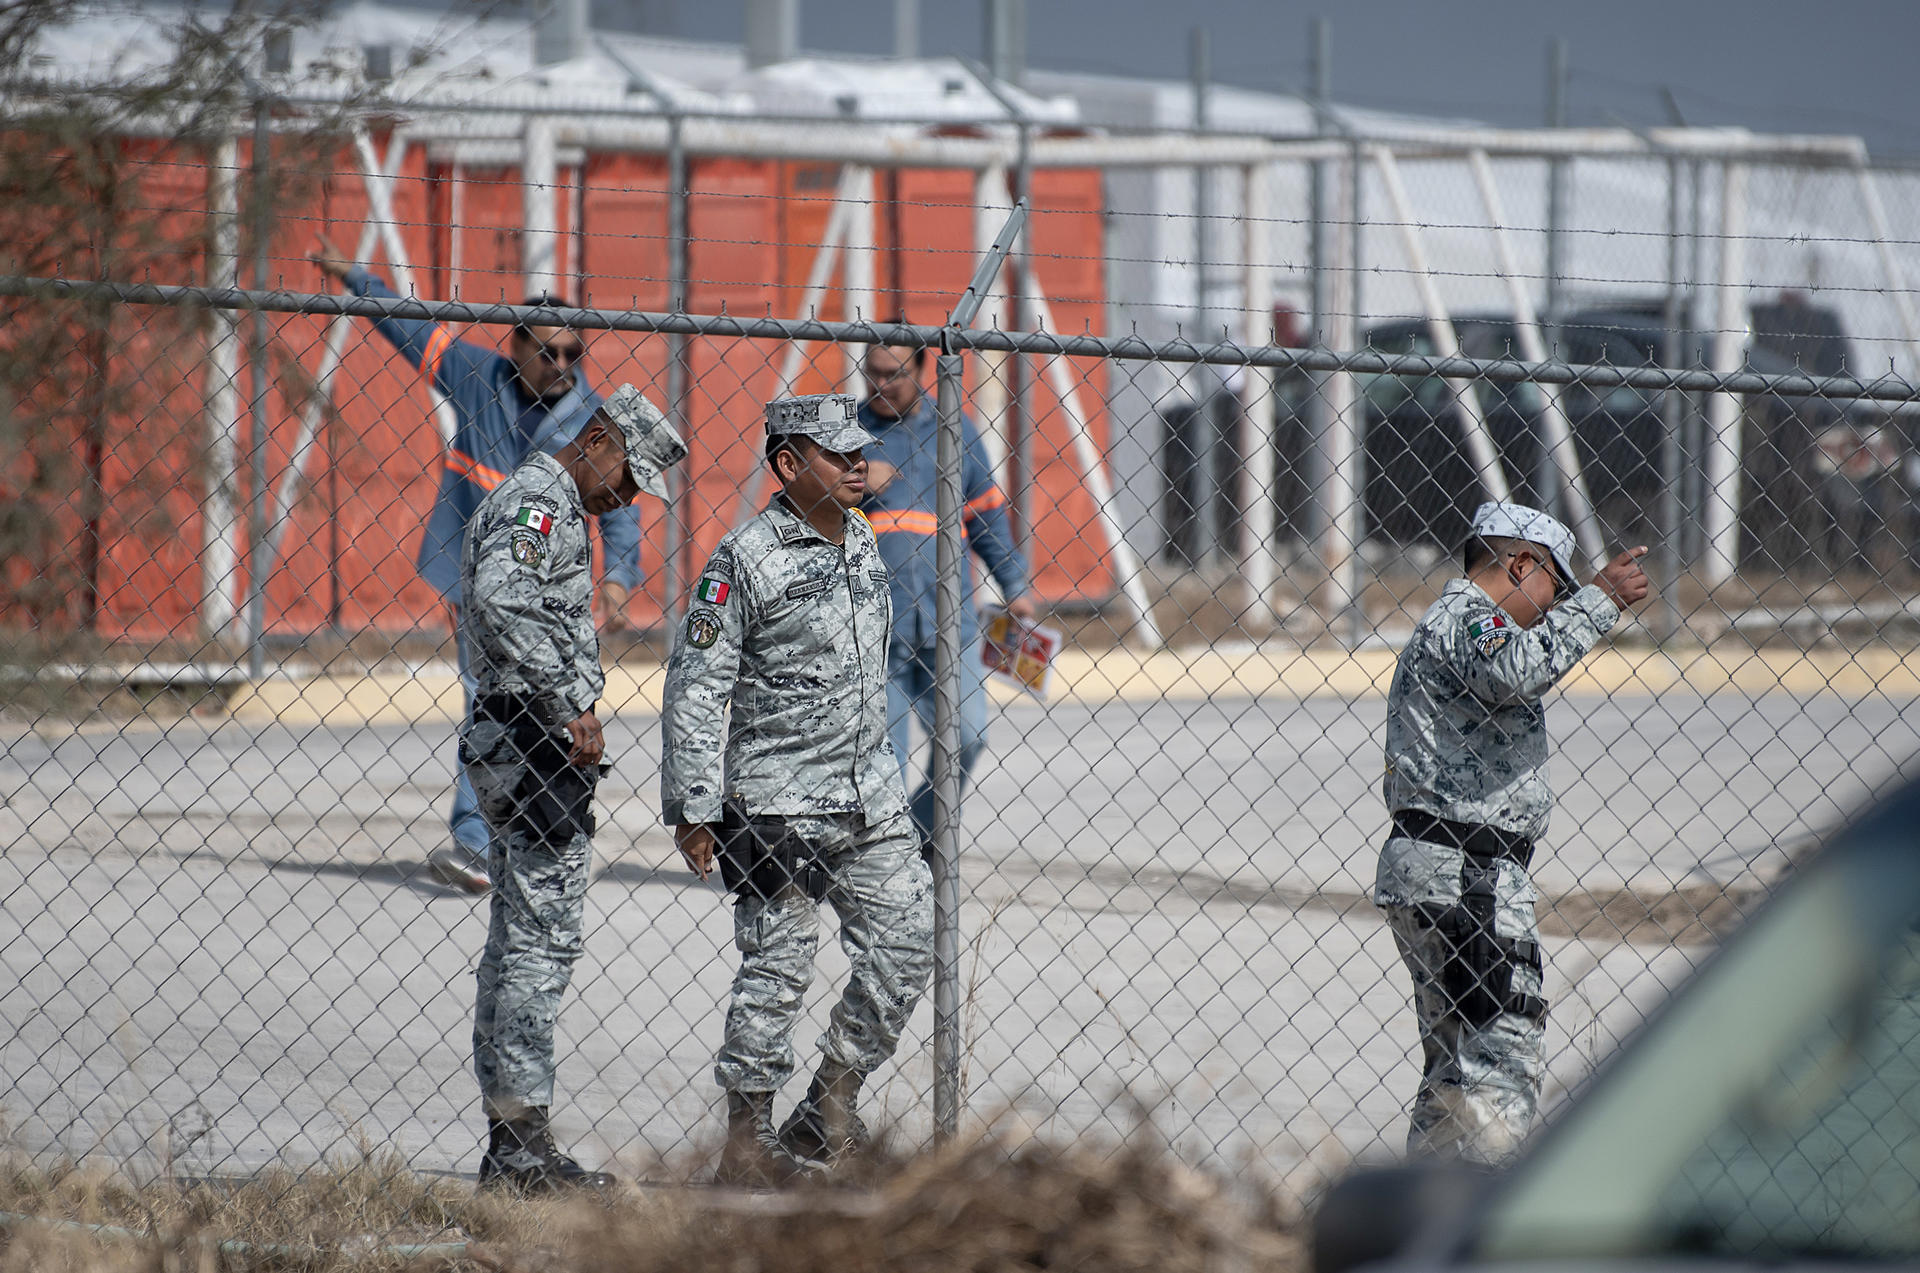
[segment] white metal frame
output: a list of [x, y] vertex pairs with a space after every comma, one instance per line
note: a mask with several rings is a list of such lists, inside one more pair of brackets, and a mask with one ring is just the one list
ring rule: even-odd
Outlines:
[[[838, 259], [850, 315], [873, 316], [873, 169], [882, 166], [966, 168], [981, 173], [979, 222], [989, 223], [1008, 168], [1020, 159], [1020, 140], [1006, 127], [964, 138], [874, 121], [770, 120], [622, 109], [517, 87], [483, 102], [437, 99], [407, 103], [385, 162], [375, 155], [364, 123], [353, 134], [370, 205], [360, 255], [381, 244], [402, 292], [416, 291], [393, 211], [391, 190], [406, 143], [453, 162], [456, 181], [467, 162], [519, 162], [524, 174], [524, 269], [531, 289], [559, 290], [557, 197], [561, 148], [661, 153], [674, 142], [688, 155], [828, 160], [847, 167], [801, 308], [818, 307]], [[1479, 187], [1527, 359], [1545, 358], [1538, 320], [1520, 283], [1489, 157], [1683, 157], [1723, 164], [1718, 303], [1711, 367], [1731, 372], [1741, 357], [1746, 171], [1751, 162], [1772, 160], [1853, 167], [1908, 345], [1920, 363], [1920, 328], [1891, 248], [1891, 234], [1862, 142], [1846, 137], [1758, 136], [1741, 129], [1553, 130], [1411, 128], [1357, 138], [1190, 135], [1031, 137], [1025, 159], [1033, 168], [1242, 166], [1247, 176], [1243, 264], [1249, 339], [1263, 339], [1276, 266], [1268, 223], [1278, 163], [1370, 161], [1381, 176], [1437, 347], [1443, 355], [1463, 352], [1425, 253], [1397, 165], [1406, 158], [1464, 158]], [[231, 319], [217, 318], [209, 353], [206, 416], [211, 464], [204, 531], [203, 619], [209, 632], [225, 633], [233, 622], [239, 527], [235, 513], [238, 334]], [[1321, 549], [1335, 608], [1358, 602], [1354, 557], [1363, 528], [1363, 424], [1351, 374], [1342, 370], [1322, 383], [1333, 423], [1322, 439], [1330, 506]], [[1709, 394], [1707, 580], [1720, 583], [1737, 568], [1741, 490], [1737, 398]], [[1050, 358], [1044, 373], [1071, 425], [1076, 466], [1100, 510], [1100, 529], [1139, 630], [1153, 631], [1138, 569], [1111, 509], [1103, 459], [1086, 431], [1087, 415], [1060, 359]], [[1272, 551], [1272, 455], [1253, 412], [1245, 411], [1249, 544], [1240, 563], [1258, 626], [1270, 615], [1279, 566]], [[1604, 551], [1559, 394], [1549, 387], [1543, 423], [1582, 552], [1593, 560]], [[214, 230], [210, 280], [237, 283], [234, 143], [222, 143], [209, 193]], [[1470, 458], [1493, 498], [1507, 497], [1508, 486], [1474, 389], [1451, 381]], [[275, 491], [268, 553], [284, 536], [323, 411], [317, 402], [305, 410], [290, 461]], [[980, 402], [988, 445], [1003, 465], [1006, 355], [986, 355]], [[1350, 347], [1356, 338], [1350, 271], [1335, 267], [1330, 282], [1329, 344]], [[337, 370], [344, 323], [333, 323], [317, 380], [324, 397]], [[1022, 319], [1045, 331], [1044, 293], [1028, 270]], [[450, 443], [454, 425], [449, 406], [429, 387], [442, 444]], [[1270, 372], [1249, 378], [1248, 391], [1272, 402]], [[787, 353], [777, 384], [790, 387], [801, 350]], [[854, 387], [858, 350], [847, 347], [844, 384]]]

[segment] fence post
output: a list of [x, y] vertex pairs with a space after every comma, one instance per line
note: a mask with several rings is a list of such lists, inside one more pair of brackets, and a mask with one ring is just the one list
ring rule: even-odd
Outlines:
[[[1308, 308], [1311, 323], [1306, 339], [1307, 346], [1319, 350], [1329, 349], [1332, 227], [1329, 207], [1336, 164], [1327, 158], [1316, 158], [1308, 163]], [[1321, 543], [1334, 512], [1324, 503], [1332, 476], [1324, 442], [1332, 425], [1326, 399], [1327, 373], [1315, 372], [1308, 376], [1312, 387], [1303, 405], [1303, 422], [1311, 437], [1309, 487], [1302, 537], [1309, 544]], [[1314, 112], [1314, 135], [1328, 136], [1331, 67], [1330, 24], [1324, 16], [1311, 19], [1309, 41], [1309, 100]]]
[[[668, 141], [668, 201], [669, 311], [683, 314], [689, 309], [690, 169], [684, 141], [683, 118], [677, 107], [667, 111]], [[663, 613], [670, 623], [692, 569], [690, 558], [692, 534], [687, 497], [692, 484], [678, 465], [666, 477], [673, 497], [668, 502], [663, 569]], [[676, 332], [667, 336], [668, 359], [667, 376], [668, 413], [675, 426], [690, 437], [694, 434], [688, 416], [690, 374], [688, 336]]]
[[[1664, 642], [1679, 636], [1685, 622], [1678, 590], [1686, 569], [1682, 545], [1684, 509], [1682, 495], [1686, 455], [1681, 436], [1686, 410], [1686, 394], [1669, 389], [1660, 395], [1663, 430], [1661, 465], [1663, 484], [1659, 522], [1663, 539], [1658, 555], [1662, 576], [1658, 632]], [[1666, 162], [1668, 210], [1667, 263], [1668, 284], [1664, 299], [1661, 362], [1669, 370], [1679, 369], [1683, 358], [1682, 239], [1684, 234], [1681, 189], [1682, 170], [1679, 158], [1669, 156]]]
[[[1241, 621], [1244, 627], [1264, 636], [1277, 620], [1272, 597], [1277, 573], [1275, 550], [1275, 429], [1280, 375], [1273, 369], [1244, 368], [1243, 403], [1240, 414], [1245, 490], [1241, 568], [1249, 599]], [[1274, 343], [1272, 289], [1274, 165], [1258, 162], [1245, 167], [1245, 341], [1250, 346]]]
[[963, 541], [961, 533], [961, 411], [963, 360], [959, 353], [941, 352], [936, 361], [937, 406], [936, 685], [931, 765], [935, 803], [933, 835], [935, 996], [935, 1135], [942, 1141], [954, 1136], [958, 1128], [960, 1055], [957, 830], [961, 778], [959, 764], [959, 630]]
[[958, 827], [961, 786], [959, 735], [961, 577], [964, 547], [962, 523], [962, 425], [963, 363], [953, 333], [970, 326], [1027, 220], [1028, 204], [1018, 199], [996, 239], [978, 263], [974, 275], [952, 311], [936, 364], [937, 445], [936, 452], [936, 604], [935, 713], [930, 765], [935, 802], [932, 836], [935, 894], [935, 970], [934, 1097], [936, 1138], [946, 1141], [957, 1132], [960, 1099], [959, 1080], [960, 1059], [958, 906]]
[[[1547, 162], [1547, 216], [1545, 252], [1545, 282], [1542, 310], [1550, 322], [1562, 318], [1562, 281], [1565, 268], [1565, 216], [1567, 159], [1556, 156]], [[1566, 125], [1566, 92], [1568, 73], [1568, 45], [1564, 37], [1554, 37], [1549, 41], [1548, 56], [1546, 124], [1549, 129], [1564, 129]]]

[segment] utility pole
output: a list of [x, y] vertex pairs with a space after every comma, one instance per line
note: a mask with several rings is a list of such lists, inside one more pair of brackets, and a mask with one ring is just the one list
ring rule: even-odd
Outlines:
[[[1208, 224], [1211, 211], [1209, 169], [1196, 165], [1194, 193], [1195, 223], [1194, 235], [1195, 255], [1195, 329], [1189, 338], [1197, 342], [1207, 336], [1210, 282], [1207, 267], [1209, 244]], [[1192, 102], [1192, 128], [1197, 135], [1209, 127], [1210, 40], [1207, 28], [1195, 26], [1190, 31], [1190, 67]]]
[[[1329, 276], [1330, 255], [1328, 201], [1334, 166], [1330, 160], [1318, 159], [1309, 164], [1309, 308], [1311, 325], [1306, 343], [1313, 349], [1328, 349], [1331, 336]], [[1331, 97], [1331, 35], [1329, 19], [1318, 15], [1311, 20], [1309, 39], [1309, 99], [1314, 115], [1314, 132], [1323, 136], [1329, 132], [1328, 109]], [[1330, 426], [1325, 391], [1328, 378], [1325, 373], [1314, 373], [1315, 392], [1307, 399], [1308, 424], [1316, 443], [1311, 452], [1317, 462], [1325, 464], [1324, 442]], [[1323, 532], [1329, 514], [1316, 497], [1307, 534], [1315, 538]], [[1312, 475], [1312, 487], [1317, 497], [1325, 488], [1327, 475], [1318, 471]]]
[[1023, 86], [1026, 55], [1026, 13], [1025, 0], [986, 0], [984, 11], [985, 21], [984, 42], [986, 63], [993, 77], [1001, 83], [1019, 87]]
[[920, 43], [919, 0], [894, 0], [894, 57], [904, 60], [914, 59], [920, 56]]
[[[1559, 318], [1562, 300], [1561, 283], [1564, 272], [1563, 244], [1566, 159], [1556, 157], [1548, 161], [1548, 183], [1544, 313], [1551, 320]], [[1568, 72], [1567, 42], [1562, 36], [1549, 41], [1548, 53], [1546, 124], [1551, 129], [1566, 128], [1566, 92]]]
[[[1545, 277], [1542, 317], [1550, 333], [1563, 316], [1564, 235], [1566, 159], [1558, 157], [1549, 159]], [[1548, 58], [1546, 125], [1553, 130], [1566, 127], [1567, 42], [1561, 36], [1549, 41]], [[1541, 507], [1551, 515], [1561, 515], [1558, 474], [1544, 436], [1538, 437], [1533, 485]]]
[[[1195, 492], [1201, 520], [1197, 555], [1206, 558], [1221, 554], [1233, 556], [1231, 545], [1221, 541], [1224, 519], [1220, 513], [1235, 476], [1226, 461], [1216, 410], [1217, 372], [1206, 364], [1193, 365], [1189, 386], [1193, 400], [1192, 441], [1202, 454], [1195, 456], [1199, 490]], [[1197, 345], [1217, 340], [1211, 326], [1209, 253], [1211, 248], [1211, 171], [1202, 165], [1194, 168], [1194, 295], [1193, 326], [1188, 338]], [[1190, 31], [1190, 79], [1192, 99], [1192, 129], [1197, 136], [1210, 125], [1210, 32], [1197, 24]]]

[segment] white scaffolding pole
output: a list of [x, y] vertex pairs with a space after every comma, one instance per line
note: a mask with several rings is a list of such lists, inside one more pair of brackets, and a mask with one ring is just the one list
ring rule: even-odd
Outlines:
[[560, 237], [557, 207], [559, 189], [558, 166], [558, 129], [554, 119], [537, 115], [527, 118], [523, 136], [522, 179], [523, 214], [522, 243], [523, 268], [528, 295], [547, 293], [559, 295], [558, 248]]
[[[973, 403], [975, 417], [998, 484], [1005, 490], [1011, 485], [1008, 463], [1010, 448], [1008, 421], [1011, 359], [1018, 356], [999, 351], [976, 351], [973, 356], [975, 364]], [[974, 225], [974, 253], [977, 260], [987, 255], [1013, 207], [1005, 167], [997, 165], [982, 170], [976, 185]], [[1008, 326], [1002, 272], [991, 286], [976, 317], [976, 326], [986, 330], [1005, 330]]]
[[[1337, 624], [1343, 616], [1358, 616], [1363, 626], [1360, 546], [1364, 536], [1364, 434], [1366, 407], [1356, 391], [1355, 378], [1351, 372], [1337, 371], [1315, 379], [1324, 407], [1324, 428], [1315, 439], [1324, 456], [1319, 497], [1326, 518], [1318, 550], [1326, 572], [1323, 610], [1330, 624]], [[1323, 348], [1351, 350], [1358, 345], [1357, 274], [1362, 226], [1358, 207], [1363, 169], [1357, 147], [1337, 167], [1335, 214], [1327, 234], [1326, 294], [1327, 314], [1314, 316]]]
[[[1543, 401], [1541, 424], [1567, 504], [1569, 517], [1581, 550], [1595, 570], [1605, 565], [1604, 538], [1587, 491], [1569, 421], [1564, 410], [1561, 385], [1540, 384]], [[1546, 350], [1535, 311], [1512, 248], [1502, 205], [1486, 151], [1474, 150], [1467, 157], [1491, 226], [1498, 267], [1508, 290], [1514, 313], [1516, 333], [1523, 358], [1532, 362], [1546, 362]]]
[[[843, 174], [842, 181], [822, 235], [795, 318], [802, 319], [816, 317], [827, 290], [847, 232], [851, 203], [844, 197], [852, 187], [847, 174]], [[757, 512], [764, 492], [768, 472], [764, 463], [757, 463], [742, 485], [732, 521], [733, 526], [741, 524]], [[804, 358], [803, 344], [796, 341], [787, 345], [772, 393], [773, 398], [791, 395]]]
[[[1276, 524], [1274, 422], [1278, 393], [1278, 371], [1272, 368], [1250, 369], [1242, 376], [1241, 451], [1247, 469], [1241, 570], [1249, 593], [1249, 618], [1263, 630], [1274, 620], [1273, 591], [1278, 572], [1274, 541]], [[1271, 164], [1253, 164], [1245, 168], [1244, 260], [1245, 264], [1245, 343], [1252, 347], [1272, 342], [1274, 241], [1273, 194], [1277, 176]]]
[[[843, 174], [838, 204], [846, 210], [843, 273], [843, 312], [846, 322], [875, 321], [874, 296], [876, 243], [875, 226], [875, 187], [873, 169], [853, 164]], [[861, 367], [865, 346], [849, 343], [843, 346], [844, 370], [840, 391], [859, 397], [862, 386]]]
[[[1729, 393], [1709, 394], [1706, 409], [1704, 526], [1706, 550], [1703, 572], [1709, 587], [1730, 579], [1738, 567], [1739, 519], [1742, 497], [1742, 414], [1739, 396]], [[1747, 166], [1742, 162], [1727, 162], [1723, 170], [1718, 304], [1711, 348], [1711, 371], [1729, 375], [1739, 369], [1747, 334], [1744, 241], [1746, 230]]]
[[[1409, 268], [1421, 296], [1437, 354], [1443, 357], [1464, 357], [1457, 333], [1428, 264], [1420, 232], [1392, 151], [1384, 145], [1372, 145], [1368, 150], [1380, 173], [1408, 258]], [[1466, 450], [1489, 499], [1506, 502], [1510, 497], [1510, 490], [1474, 386], [1464, 381], [1449, 379], [1447, 383], [1459, 414]]]
[[[837, 200], [830, 212], [795, 317], [801, 319], [817, 317], [831, 280], [833, 268], [840, 259], [842, 247], [847, 237], [850, 206], [845, 200]], [[804, 359], [804, 349], [798, 341], [789, 344], [782, 361], [775, 390], [776, 396], [786, 396], [792, 393]]]
[[[317, 442], [321, 422], [332, 401], [332, 383], [343, 356], [345, 344], [354, 322], [350, 315], [337, 315], [330, 321], [324, 340], [322, 360], [314, 375], [313, 391], [303, 409], [290, 457], [274, 493], [267, 542], [266, 559], [275, 563], [299, 493], [299, 485]], [[407, 150], [407, 141], [398, 132], [390, 138], [386, 157], [377, 170], [381, 178], [389, 181], [398, 175]], [[360, 262], [371, 258], [378, 235], [378, 227], [371, 219], [363, 224], [353, 259]]]
[[449, 226], [448, 243], [448, 263], [449, 299], [458, 299], [465, 268], [462, 231], [465, 226], [466, 204], [466, 165], [456, 160], [449, 164], [448, 217]]
[[[236, 592], [239, 552], [237, 429], [240, 403], [237, 381], [241, 348], [239, 328], [242, 310], [219, 310], [212, 313], [204, 395], [208, 456], [208, 483], [202, 507], [201, 627], [207, 637], [218, 640], [229, 636], [237, 614]], [[208, 255], [208, 285], [214, 288], [239, 288], [238, 199], [237, 186], [238, 142], [224, 136], [215, 149], [209, 176], [208, 202], [212, 221], [212, 240]]]
[[[1162, 643], [1144, 589], [1140, 564], [1126, 541], [1113, 506], [1113, 491], [1103, 460], [1087, 428], [1087, 417], [1065, 358], [1055, 356], [1042, 357], [1046, 377], [1054, 391], [1068, 425], [1074, 456], [1083, 485], [1094, 505], [1097, 520], [1109, 549], [1110, 565], [1132, 617], [1132, 634], [1140, 645], [1155, 649]], [[1050, 309], [1038, 282], [1037, 272], [1029, 270], [1024, 273], [1025, 301], [1037, 331], [1055, 331]]]
[[[392, 178], [385, 176], [365, 127], [355, 126], [354, 142], [369, 203], [369, 220], [376, 228], [387, 255], [396, 290], [402, 295], [419, 296], [407, 253], [400, 238], [393, 209]], [[433, 405], [432, 415], [443, 447], [450, 446], [457, 430], [457, 422], [451, 405], [435, 385], [428, 383], [427, 390]]]

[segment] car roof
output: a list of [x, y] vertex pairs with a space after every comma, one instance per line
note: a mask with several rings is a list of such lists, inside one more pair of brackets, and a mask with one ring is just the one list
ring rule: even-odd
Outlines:
[[[1621, 1163], [1607, 1160], [1607, 1139], [1632, 1138], [1638, 1120], [1657, 1103], [1646, 1099], [1652, 1091], [1697, 1095], [1669, 1063], [1677, 1048], [1694, 1048], [1700, 1063], [1718, 1066], [1721, 1058], [1741, 1051], [1767, 1058], [1727, 1011], [1730, 1001], [1745, 1004], [1738, 1015], [1775, 1017], [1786, 1005], [1771, 993], [1753, 994], [1756, 984], [1777, 990], [1781, 983], [1756, 979], [1755, 972], [1783, 959], [1810, 961], [1808, 916], [1826, 916], [1825, 938], [1838, 937], [1853, 953], [1845, 956], [1824, 945], [1819, 949], [1839, 967], [1855, 961], [1868, 976], [1920, 920], [1920, 781], [1899, 788], [1826, 837], [1819, 852], [1798, 867], [1746, 923], [1635, 1030], [1573, 1093], [1563, 1114], [1543, 1130], [1513, 1167], [1498, 1177], [1480, 1203], [1437, 1236], [1448, 1259], [1471, 1257], [1485, 1235], [1522, 1217], [1551, 1229], [1556, 1222], [1538, 1204], [1569, 1176], [1597, 1170], [1618, 1175]], [[1739, 1084], [1727, 1074], [1722, 1100], [1741, 1100]], [[1819, 1008], [1846, 999], [1839, 995], [1801, 995]]]

